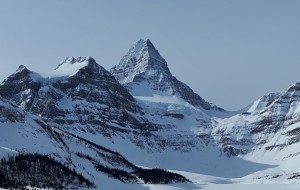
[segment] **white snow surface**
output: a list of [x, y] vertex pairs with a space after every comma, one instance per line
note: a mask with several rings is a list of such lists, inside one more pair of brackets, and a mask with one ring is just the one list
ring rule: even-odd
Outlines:
[[76, 60], [75, 61], [73, 57], [69, 57], [60, 65], [54, 70], [46, 73], [41, 73], [41, 76], [45, 78], [54, 78], [58, 77], [71, 76], [77, 73], [79, 69], [88, 65], [88, 58], [80, 58]]
[[279, 97], [280, 93], [270, 93], [256, 100], [250, 105], [243, 109], [242, 111], [245, 111], [250, 113], [262, 111], [263, 109], [267, 107], [268, 104], [278, 97]]
[[170, 96], [164, 96], [157, 94], [153, 94], [153, 96], [135, 96], [133, 97], [139, 100], [152, 102], [161, 103], [165, 103], [181, 105], [185, 106], [189, 106], [189, 104], [181, 98], [176, 95]]
[[74, 57], [68, 57], [55, 69], [51, 71], [45, 72], [39, 72], [41, 73], [33, 72], [31, 74], [31, 78], [34, 80], [45, 80], [52, 81], [61, 80], [65, 78], [69, 77], [76, 74], [81, 68], [88, 66], [89, 62], [90, 61], [88, 61], [90, 57], [79, 57], [75, 59]]
[[0, 100], [0, 106], [4, 107], [5, 111], [11, 115], [11, 117], [20, 117], [17, 119], [11, 121], [5, 117], [0, 116], [0, 157], [5, 157], [9, 155], [14, 155], [20, 152], [34, 153], [38, 152], [42, 154], [47, 154], [56, 153], [61, 155], [65, 155], [64, 151], [63, 151], [61, 146], [54, 140], [53, 140], [48, 132], [38, 124], [35, 120], [40, 120], [37, 116], [25, 112], [21, 109], [7, 102]]

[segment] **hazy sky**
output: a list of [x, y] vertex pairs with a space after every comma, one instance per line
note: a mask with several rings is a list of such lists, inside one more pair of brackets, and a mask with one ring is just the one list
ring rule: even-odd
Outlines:
[[93, 56], [96, 61], [107, 69], [118, 63], [121, 58], [138, 38], [149, 38], [166, 60], [172, 73], [180, 80], [187, 84], [205, 99], [226, 109], [233, 110], [240, 109], [263, 95], [270, 92], [283, 91], [292, 84], [300, 80], [300, 1], [296, 0], [281, 1], [273, 0], [179, 0], [55, 0], [48, 1], [35, 0], [0, 0], [0, 59], [1, 63], [0, 76], [1, 81], [11, 74], [22, 64], [35, 71], [44, 71], [53, 70], [66, 56]]

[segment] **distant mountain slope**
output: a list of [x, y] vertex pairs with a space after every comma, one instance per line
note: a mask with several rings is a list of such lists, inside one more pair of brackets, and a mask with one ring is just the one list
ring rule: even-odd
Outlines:
[[27, 153], [38, 152], [44, 154], [48, 153], [63, 154], [67, 148], [61, 143], [60, 139], [51, 129], [47, 124], [38, 117], [27, 112], [18, 107], [14, 104], [0, 98], [0, 156], [13, 155], [20, 153]]
[[[62, 188], [81, 188], [95, 186], [88, 181], [94, 182], [98, 188], [105, 180], [98, 180], [99, 175], [109, 176], [125, 183], [137, 183], [135, 184], [150, 183], [155, 184], [160, 183], [164, 184], [176, 182], [188, 182], [188, 179], [180, 175], [160, 169], [144, 169], [137, 166], [130, 162], [119, 153], [92, 142], [84, 138], [50, 125], [45, 122], [39, 117], [25, 111], [15, 105], [4, 100], [0, 99], [0, 155], [1, 159], [0, 170], [0, 177], [5, 176], [6, 181], [0, 180], [0, 187], [11, 188], [23, 188], [24, 186], [31, 185], [35, 187]], [[52, 172], [53, 175], [47, 177], [46, 172]], [[60, 171], [57, 177], [53, 171]], [[50, 179], [58, 183], [51, 183]], [[44, 165], [48, 168], [39, 168]], [[35, 172], [40, 172], [38, 176]], [[60, 175], [64, 172], [64, 176]]]
[[299, 120], [300, 110], [300, 93], [299, 82], [289, 87], [284, 93], [272, 93], [264, 96], [254, 102], [246, 112], [226, 119], [218, 119], [212, 132], [215, 139], [224, 152], [229, 156], [238, 156], [244, 159], [256, 162], [274, 164], [275, 168], [264, 171], [258, 172], [255, 176], [260, 179], [265, 180], [271, 179], [275, 176], [279, 180], [293, 179], [294, 174], [299, 173], [300, 169], [299, 165], [300, 151], [299, 153], [300, 139], [300, 124]]

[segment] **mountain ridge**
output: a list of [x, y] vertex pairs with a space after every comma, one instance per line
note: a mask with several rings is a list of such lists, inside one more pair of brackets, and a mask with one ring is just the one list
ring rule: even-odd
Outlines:
[[[300, 171], [300, 167], [294, 167], [290, 164], [298, 164], [300, 156], [298, 149], [300, 145], [300, 83], [296, 83], [288, 88], [285, 92], [267, 94], [255, 101], [251, 105], [239, 112], [229, 112], [204, 100], [189, 87], [176, 79], [169, 70], [167, 62], [159, 53], [150, 40], [139, 39], [129, 50], [117, 65], [108, 71], [100, 65], [91, 57], [68, 57], [52, 71], [45, 73], [38, 73], [21, 66], [11, 75], [0, 84], [0, 129], [3, 133], [0, 142], [0, 151], [19, 152], [20, 149], [30, 153], [35, 151], [52, 155], [61, 162], [73, 165], [75, 170], [82, 173], [89, 179], [101, 181], [109, 180], [106, 175], [116, 172], [116, 178], [120, 181], [127, 179], [137, 180], [136, 175], [144, 174], [123, 159], [127, 158], [136, 165], [154, 168], [158, 167], [168, 169], [212, 175], [228, 179], [235, 178], [242, 180], [256, 181], [276, 179], [283, 180], [288, 183], [290, 178]], [[19, 144], [14, 141], [13, 136], [20, 138]], [[154, 170], [164, 175], [168, 174], [158, 170]], [[113, 181], [118, 187], [120, 182]], [[48, 144], [49, 150], [44, 149]], [[99, 166], [99, 162], [105, 166]], [[42, 143], [38, 144], [39, 139]]]

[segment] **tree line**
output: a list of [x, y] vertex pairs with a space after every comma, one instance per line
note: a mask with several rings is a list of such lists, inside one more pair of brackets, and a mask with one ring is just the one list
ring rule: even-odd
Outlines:
[[35, 153], [28, 153], [24, 154], [19, 154], [15, 156], [11, 156], [7, 158], [2, 158], [0, 162], [0, 188], [26, 189], [26, 186], [41, 188], [68, 189], [70, 187], [76, 188], [83, 187], [91, 188], [95, 187], [94, 183], [85, 178], [82, 174], [78, 174], [76, 171], [48, 156]]

